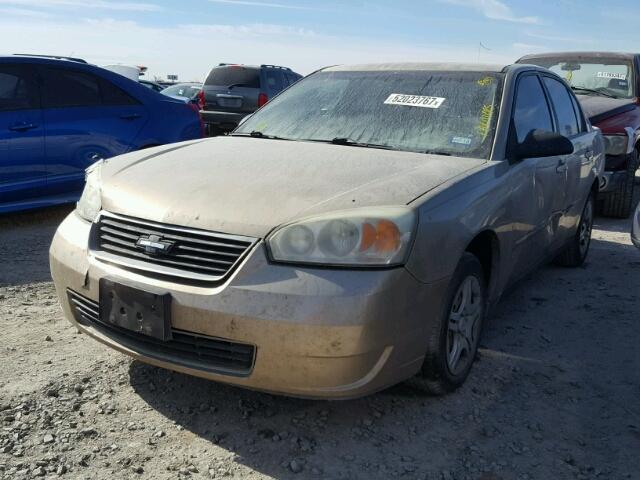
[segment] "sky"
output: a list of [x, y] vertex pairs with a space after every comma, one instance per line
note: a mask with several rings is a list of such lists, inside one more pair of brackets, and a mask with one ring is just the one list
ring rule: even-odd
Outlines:
[[146, 65], [150, 78], [176, 74], [183, 81], [202, 80], [211, 67], [221, 62], [253, 64], [267, 63], [287, 66], [303, 75], [324, 66], [347, 63], [399, 61], [439, 61], [497, 63], [511, 63], [524, 54], [544, 51], [575, 50], [640, 51], [640, 9], [636, 0], [621, 0], [610, 5], [600, 0], [364, 0], [181, 0], [0, 0], [0, 54], [29, 53], [78, 56], [98, 65], [117, 64]]

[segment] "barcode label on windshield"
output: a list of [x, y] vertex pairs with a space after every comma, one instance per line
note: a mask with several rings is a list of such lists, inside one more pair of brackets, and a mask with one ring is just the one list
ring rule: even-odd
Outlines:
[[425, 108], [432, 108], [436, 109], [440, 107], [446, 98], [438, 97], [425, 96], [402, 94], [393, 93], [385, 100], [384, 104], [420, 107]]

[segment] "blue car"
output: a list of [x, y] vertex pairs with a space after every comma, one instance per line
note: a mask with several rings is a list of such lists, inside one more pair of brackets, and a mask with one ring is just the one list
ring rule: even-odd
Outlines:
[[203, 128], [197, 107], [158, 93], [118, 74], [79, 61], [27, 56], [0, 56], [0, 213], [37, 208], [76, 201], [80, 196], [84, 183], [84, 170], [97, 160], [153, 146], [199, 138], [203, 137]]

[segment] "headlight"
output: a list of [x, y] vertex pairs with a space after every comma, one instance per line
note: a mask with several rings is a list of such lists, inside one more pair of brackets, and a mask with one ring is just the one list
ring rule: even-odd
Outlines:
[[416, 215], [412, 210], [402, 207], [384, 207], [380, 208], [363, 208], [310, 218], [282, 227], [267, 239], [268, 247], [273, 260], [285, 262], [322, 264], [333, 266], [388, 266], [402, 264], [405, 260], [411, 242], [416, 222]]
[[610, 155], [622, 155], [627, 153], [628, 149], [629, 141], [629, 137], [626, 135], [606, 135], [602, 138], [604, 138], [605, 150], [605, 154]]
[[80, 217], [92, 223], [101, 209], [101, 170], [103, 162], [99, 161], [89, 167], [86, 171], [86, 183], [81, 197], [77, 204], [76, 211]]

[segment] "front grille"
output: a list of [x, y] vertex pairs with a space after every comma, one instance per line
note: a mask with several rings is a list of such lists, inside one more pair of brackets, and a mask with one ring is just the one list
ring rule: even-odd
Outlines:
[[195, 369], [237, 376], [248, 376], [254, 364], [255, 350], [254, 346], [201, 335], [172, 328], [172, 340], [164, 341], [102, 322], [99, 313], [99, 303], [81, 295], [71, 289], [67, 289], [68, 298], [75, 318], [80, 324], [91, 327], [120, 344], [150, 357]]
[[[150, 276], [183, 281], [208, 282], [217, 282], [225, 277], [257, 241], [252, 238], [198, 230], [163, 224], [102, 212], [94, 228], [92, 251], [97, 258], [111, 263], [115, 263], [127, 269], [141, 271]], [[139, 246], [138, 242], [150, 239], [168, 245], [169, 250], [165, 252]]]

